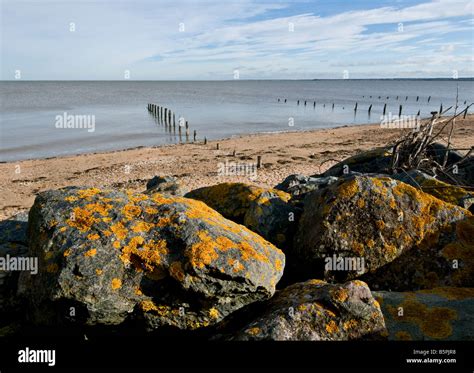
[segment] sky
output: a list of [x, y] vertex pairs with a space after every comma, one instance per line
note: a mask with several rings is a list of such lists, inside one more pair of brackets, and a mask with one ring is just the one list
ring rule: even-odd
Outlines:
[[300, 79], [468, 77], [474, 76], [474, 0], [354, 0], [270, 1], [266, 0], [208, 1], [113, 0], [46, 1], [1, 0], [1, 41], [0, 80], [221, 80], [244, 79]]

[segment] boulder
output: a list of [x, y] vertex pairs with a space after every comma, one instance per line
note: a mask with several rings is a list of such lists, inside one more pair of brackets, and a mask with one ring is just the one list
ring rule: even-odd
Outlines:
[[367, 285], [357, 280], [348, 282], [344, 284], [330, 284], [320, 280], [311, 280], [294, 284], [278, 292], [273, 298], [266, 302], [265, 311], [253, 321], [229, 338], [233, 340], [319, 341], [374, 339], [383, 339], [387, 333], [382, 313], [378, 304], [374, 299]]
[[437, 340], [474, 340], [474, 288], [463, 288], [443, 287], [429, 290], [424, 290], [413, 292], [373, 292], [374, 296], [380, 304], [388, 331], [388, 340], [412, 340], [416, 341]]
[[364, 174], [367, 173], [377, 173], [384, 174], [388, 173], [392, 154], [392, 147], [381, 147], [354, 155], [338, 163], [330, 168], [321, 175], [319, 176], [340, 176], [349, 174], [351, 172], [355, 172]]
[[176, 178], [171, 176], [155, 176], [147, 182], [145, 194], [159, 193], [173, 195], [178, 196], [182, 196], [186, 193], [182, 186]]
[[357, 176], [342, 180], [322, 190], [309, 193], [305, 200], [304, 209], [295, 238], [294, 249], [300, 264], [301, 271], [312, 277], [324, 275], [328, 279], [333, 279], [341, 281], [357, 277], [365, 273], [374, 271], [401, 256], [401, 254], [417, 248], [424, 243], [432, 243], [436, 238], [436, 233], [443, 229], [452, 227], [452, 223], [462, 220], [472, 215], [467, 210], [442, 201], [428, 194], [422, 192], [404, 183], [385, 177]]
[[289, 193], [293, 197], [300, 197], [309, 192], [312, 191], [323, 188], [337, 181], [339, 179], [333, 176], [321, 177], [314, 177], [306, 176], [298, 174], [294, 174], [289, 176], [282, 182], [273, 188]]
[[405, 173], [401, 173], [391, 176], [395, 179], [408, 184], [416, 188], [420, 188], [424, 192], [432, 195], [442, 200], [462, 207], [468, 210], [474, 203], [474, 194], [469, 192], [458, 186], [449, 184], [439, 180], [436, 178], [417, 170], [413, 170]]
[[226, 219], [203, 203], [192, 199], [167, 196], [157, 193], [152, 195], [125, 193], [119, 191], [72, 187], [39, 194], [30, 212], [29, 231], [30, 254], [39, 257], [40, 271], [36, 276], [26, 275], [21, 278], [21, 293], [28, 299], [34, 322], [47, 324], [71, 320], [71, 306], [75, 314], [73, 321], [88, 325], [106, 324], [119, 324], [132, 317], [145, 324], [146, 329], [151, 330], [166, 326], [190, 330], [213, 325], [232, 312], [253, 302], [266, 299], [273, 295], [275, 287], [283, 272], [285, 257], [279, 249], [246, 228]]

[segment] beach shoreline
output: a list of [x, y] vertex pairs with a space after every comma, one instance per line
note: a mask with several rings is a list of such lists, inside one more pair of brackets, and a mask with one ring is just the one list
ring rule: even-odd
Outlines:
[[[403, 130], [383, 128], [378, 123], [365, 125], [342, 125], [337, 127], [306, 130], [238, 135], [218, 140], [209, 140], [205, 146], [202, 140], [195, 143], [168, 144], [152, 147], [141, 146], [128, 149], [7, 162], [0, 163], [0, 186], [3, 192], [0, 196], [0, 218], [3, 219], [30, 208], [37, 193], [45, 190], [73, 186], [110, 187], [144, 192], [148, 180], [157, 175], [176, 176], [187, 190], [223, 182], [244, 182], [266, 187], [273, 187], [288, 175], [298, 173], [311, 175], [323, 172], [336, 162], [362, 151], [389, 144], [398, 138]], [[464, 119], [457, 119], [453, 142], [454, 148], [470, 148], [474, 143], [474, 115], [469, 115]], [[254, 173], [258, 155], [263, 166]], [[233, 169], [235, 174], [223, 171]], [[245, 171], [236, 174], [239, 169]]]

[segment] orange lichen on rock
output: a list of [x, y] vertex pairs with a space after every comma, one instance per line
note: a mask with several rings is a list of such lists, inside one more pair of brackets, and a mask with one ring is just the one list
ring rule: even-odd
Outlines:
[[110, 229], [115, 235], [119, 240], [124, 240], [126, 237], [128, 232], [122, 222], [117, 222], [117, 223], [111, 226]]
[[111, 288], [114, 290], [116, 290], [122, 287], [122, 281], [118, 278], [114, 278], [113, 280], [112, 278], [111, 284]]
[[128, 221], [134, 219], [140, 215], [142, 211], [140, 207], [131, 203], [127, 203], [122, 209], [122, 213]]
[[84, 199], [89, 199], [97, 194], [101, 193], [100, 189], [96, 188], [90, 188], [88, 189], [76, 191], [79, 198]]
[[185, 274], [183, 270], [181, 262], [177, 261], [176, 261], [171, 264], [169, 269], [170, 273], [171, 276], [181, 282], [182, 281], [184, 280], [185, 276]]
[[99, 234], [95, 233], [92, 233], [88, 235], [87, 238], [89, 240], [96, 240], [100, 238]]
[[132, 226], [132, 231], [136, 233], [145, 232], [147, 232], [154, 227], [154, 224], [143, 221], [139, 221]]
[[333, 334], [337, 332], [338, 331], [338, 327], [335, 321], [331, 320], [330, 322], [326, 324], [325, 328], [326, 330], [329, 334]]
[[86, 252], [84, 254], [85, 257], [92, 257], [96, 255], [97, 254], [97, 250], [95, 249], [91, 249]]
[[92, 212], [79, 207], [75, 207], [71, 216], [66, 222], [69, 226], [74, 227], [78, 229], [82, 232], [89, 231], [93, 224], [98, 223], [98, 219], [94, 217]]

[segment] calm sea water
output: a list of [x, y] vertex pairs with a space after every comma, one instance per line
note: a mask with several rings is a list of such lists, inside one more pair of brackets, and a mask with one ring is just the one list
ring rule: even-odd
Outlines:
[[[468, 104], [474, 101], [474, 82], [462, 80], [439, 81], [434, 80], [358, 80], [291, 81], [237, 81], [142, 82], [136, 81], [114, 82], [107, 81], [81, 82], [0, 82], [1, 111], [0, 161], [8, 161], [129, 148], [139, 146], [152, 146], [180, 142], [179, 137], [156, 122], [146, 109], [147, 103], [157, 103], [176, 112], [176, 120], [181, 116], [189, 121], [191, 136], [195, 129], [199, 138], [215, 139], [250, 133], [313, 129], [365, 123], [379, 123], [384, 103], [387, 103], [387, 113], [398, 114], [399, 104], [403, 104], [403, 115], [414, 115], [420, 110], [422, 116], [428, 116], [431, 111], [438, 110], [442, 102], [444, 109], [454, 104], [458, 86], [461, 111]], [[56, 116], [81, 115], [95, 116], [95, 132], [90, 132], [82, 128], [56, 128]], [[358, 105], [357, 115], [353, 115], [356, 101]], [[372, 104], [372, 109], [370, 117], [367, 108]]]

